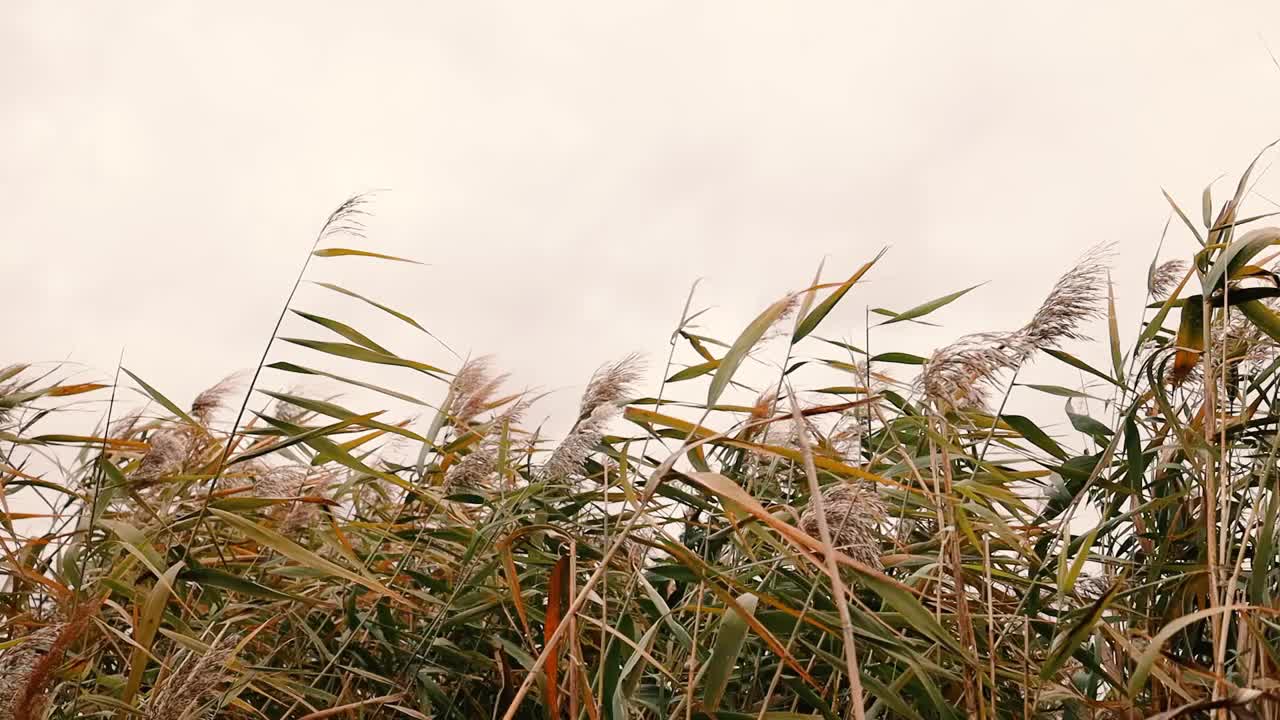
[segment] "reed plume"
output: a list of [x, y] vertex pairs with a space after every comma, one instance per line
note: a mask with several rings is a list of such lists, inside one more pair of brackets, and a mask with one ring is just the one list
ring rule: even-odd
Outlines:
[[34, 720], [43, 716], [45, 707], [50, 698], [50, 686], [55, 671], [72, 645], [82, 636], [101, 604], [103, 598], [82, 602], [73, 608], [65, 621], [47, 627], [33, 634], [33, 639], [13, 650], [26, 647], [5, 670], [11, 668], [15, 671], [13, 681], [7, 681], [8, 671], [0, 680], [0, 720]]
[[615, 362], [606, 364], [596, 370], [583, 393], [580, 403], [579, 412], [579, 420], [589, 418], [601, 406], [606, 404], [615, 405], [622, 401], [627, 400], [634, 391], [634, 385], [643, 378], [644, 367], [641, 355], [633, 353]]
[[597, 406], [585, 420], [581, 420], [566, 436], [539, 470], [539, 479], [546, 482], [563, 480], [580, 471], [587, 458], [599, 444], [603, 438], [608, 424], [618, 415], [618, 408], [610, 403]]
[[33, 632], [19, 644], [4, 651], [0, 651], [0, 720], [12, 720], [18, 716], [17, 704], [40, 663], [51, 651], [64, 625], [59, 624], [43, 627]]
[[1166, 298], [1171, 291], [1180, 283], [1186, 272], [1187, 264], [1180, 260], [1169, 260], [1152, 269], [1148, 279], [1148, 289], [1151, 296], [1158, 299]]
[[497, 393], [501, 386], [508, 378], [508, 374], [495, 374], [492, 368], [492, 357], [482, 356], [466, 361], [455, 376], [451, 388], [451, 400], [447, 412], [450, 421], [457, 427], [464, 428], [479, 415], [495, 406]]
[[1030, 321], [1020, 329], [1010, 332], [985, 332], [963, 336], [955, 342], [934, 352], [926, 363], [916, 383], [936, 409], [980, 409], [986, 406], [986, 394], [1001, 372], [1016, 368], [1037, 351], [1055, 348], [1065, 341], [1086, 339], [1080, 330], [1081, 325], [1102, 315], [1110, 245], [1101, 245], [1088, 252], [1081, 261], [1059, 279]]
[[236, 635], [228, 634], [214, 641], [206, 651], [198, 655], [191, 651], [185, 651], [182, 662], [153, 688], [146, 704], [148, 720], [193, 720], [200, 717], [208, 717], [212, 714], [203, 708], [214, 700], [217, 686], [228, 678], [226, 664], [231, 658], [239, 639]]
[[494, 476], [497, 470], [497, 449], [491, 443], [483, 443], [448, 469], [445, 477], [444, 486], [446, 494], [460, 490], [491, 490], [494, 485]]
[[147, 441], [149, 448], [132, 476], [133, 480], [152, 481], [175, 474], [181, 471], [189, 456], [191, 449], [191, 435], [180, 429], [162, 429], [151, 434]]
[[242, 380], [242, 373], [237, 372], [227, 376], [216, 384], [199, 393], [193, 401], [190, 408], [191, 415], [202, 423], [208, 425], [215, 413], [223, 407], [228, 396], [235, 390]]
[[882, 568], [878, 531], [887, 518], [887, 509], [874, 487], [863, 483], [849, 484], [837, 483], [822, 490], [821, 504], [812, 498], [800, 516], [799, 526], [804, 532], [815, 538], [820, 537], [819, 510], [820, 505], [830, 531], [834, 547], [859, 562], [878, 569]]
[[1077, 598], [1087, 602], [1095, 602], [1117, 585], [1124, 586], [1124, 577], [1105, 572], [1097, 575], [1082, 573], [1078, 576], [1074, 586], [1073, 591]]

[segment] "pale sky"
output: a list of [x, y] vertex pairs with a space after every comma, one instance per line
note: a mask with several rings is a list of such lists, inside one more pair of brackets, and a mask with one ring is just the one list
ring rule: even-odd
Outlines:
[[[1280, 47], [1280, 5], [1273, 3], [1132, 2], [1123, 3], [423, 2], [313, 2], [11, 2], [0, 25], [0, 168], [5, 327], [0, 363], [68, 360], [86, 365], [85, 377], [109, 377], [123, 348], [125, 365], [181, 402], [230, 371], [253, 367], [320, 222], [346, 195], [379, 187], [366, 247], [431, 263], [425, 268], [342, 258], [314, 263], [310, 279], [339, 282], [407, 312], [463, 353], [493, 353], [518, 384], [558, 390], [543, 412], [565, 414], [593, 367], [634, 350], [647, 351], [657, 375], [688, 288], [697, 277], [707, 332], [728, 341], [772, 299], [804, 286], [825, 257], [827, 279], [844, 278], [886, 244], [891, 252], [823, 327], [825, 335], [860, 337], [866, 305], [900, 309], [978, 282], [992, 282], [932, 317], [943, 329], [901, 324], [874, 336], [877, 348], [921, 353], [964, 332], [1018, 327], [1059, 274], [1089, 246], [1111, 239], [1121, 246], [1116, 276], [1126, 337], [1131, 340], [1150, 258], [1168, 214], [1162, 186], [1198, 218], [1201, 188], [1220, 176], [1219, 197], [1260, 148], [1280, 136], [1280, 74], [1266, 47]], [[412, 329], [305, 285], [295, 306], [339, 316], [405, 356], [454, 368], [452, 358]], [[316, 365], [428, 395], [437, 389], [411, 374], [362, 371], [298, 348], [281, 347], [272, 358]], [[1166, 246], [1185, 255], [1194, 241], [1175, 221]], [[1257, 189], [1279, 200], [1275, 177], [1266, 176]]]

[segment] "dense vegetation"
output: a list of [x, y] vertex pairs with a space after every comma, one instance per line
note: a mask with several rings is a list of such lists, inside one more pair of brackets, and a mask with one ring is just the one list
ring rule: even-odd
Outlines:
[[[924, 358], [843, 340], [828, 314], [885, 260], [877, 255], [849, 277], [799, 288], [722, 341], [704, 333], [692, 301], [676, 324], [659, 389], [644, 389], [638, 357], [610, 360], [589, 381], [569, 433], [548, 439], [526, 421], [539, 394], [511, 388], [489, 358], [412, 360], [383, 347], [346, 322], [287, 307], [315, 328], [315, 339], [270, 337], [268, 364], [179, 403], [124, 368], [111, 384], [70, 383], [60, 370], [13, 366], [0, 372], [0, 718], [294, 718], [864, 718], [1280, 716], [1276, 459], [1280, 452], [1277, 278], [1270, 265], [1280, 233], [1245, 215], [1249, 172], [1220, 207], [1206, 190], [1200, 220], [1176, 208], [1170, 232], [1195, 235], [1194, 256], [1151, 263], [1146, 322], [1122, 343], [1103, 246], [1066, 271], [1018, 329], [966, 336]], [[355, 198], [329, 217], [306, 264], [351, 262], [359, 247], [362, 200]], [[287, 376], [349, 385], [361, 401], [420, 409], [410, 420], [264, 385]], [[1066, 398], [1071, 433], [1049, 433], [1058, 420], [1005, 413], [1013, 389]], [[424, 399], [336, 368], [391, 368], [433, 379], [439, 394]], [[78, 436], [44, 429], [85, 398], [101, 398], [105, 416]], [[1073, 366], [1086, 381], [1076, 388], [1031, 383], [1030, 358]], [[963, 297], [963, 290], [903, 311], [878, 310], [877, 323], [914, 322]], [[1090, 365], [1079, 359], [1087, 325], [1097, 328], [1112, 361]], [[425, 329], [409, 316], [334, 284], [353, 304]], [[152, 402], [136, 411], [123, 401], [125, 387], [139, 388]]]

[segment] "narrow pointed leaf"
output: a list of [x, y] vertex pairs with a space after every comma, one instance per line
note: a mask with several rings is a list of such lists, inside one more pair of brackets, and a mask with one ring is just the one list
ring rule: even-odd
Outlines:
[[331, 257], [354, 256], [382, 259], [421, 265], [423, 264], [417, 261], [384, 254], [348, 248], [322, 248], [314, 251], [313, 256], [325, 258]]
[[941, 297], [911, 308], [880, 324], [882, 326], [922, 317], [953, 302], [982, 285], [978, 284]]

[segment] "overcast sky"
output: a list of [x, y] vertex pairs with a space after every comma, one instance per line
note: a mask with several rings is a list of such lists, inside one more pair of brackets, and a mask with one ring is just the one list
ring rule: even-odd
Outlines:
[[[346, 258], [317, 261], [308, 277], [341, 283], [411, 314], [462, 353], [493, 353], [518, 383], [559, 391], [545, 412], [567, 410], [594, 366], [633, 350], [646, 351], [660, 370], [668, 336], [696, 277], [708, 333], [729, 340], [770, 300], [806, 284], [824, 257], [829, 280], [845, 276], [887, 244], [890, 254], [823, 328], [832, 336], [861, 337], [865, 306], [906, 307], [978, 282], [993, 281], [935, 316], [939, 330], [901, 324], [876, 335], [877, 346], [920, 353], [962, 332], [1017, 327], [1069, 262], [1100, 240], [1121, 244], [1116, 277], [1126, 333], [1131, 340], [1148, 263], [1168, 214], [1162, 186], [1198, 216], [1200, 189], [1221, 175], [1220, 196], [1259, 148], [1280, 136], [1280, 73], [1266, 47], [1280, 47], [1280, 6], [1273, 3], [754, 3], [734, 2], [341, 3], [11, 2], [0, 25], [0, 168], [5, 325], [0, 363], [69, 360], [109, 377], [123, 348], [125, 365], [182, 402], [231, 370], [253, 367], [320, 222], [345, 196], [378, 187], [366, 247], [431, 263], [423, 268]], [[295, 305], [339, 315], [405, 356], [453, 367], [456, 361], [410, 328], [305, 285]], [[286, 346], [273, 357], [345, 371], [350, 367]], [[1165, 254], [1186, 253], [1194, 241], [1175, 224]], [[400, 390], [432, 393], [421, 377], [393, 375]], [[1260, 195], [1250, 200], [1260, 213], [1275, 207]]]

